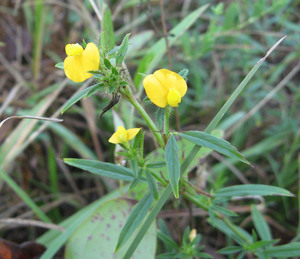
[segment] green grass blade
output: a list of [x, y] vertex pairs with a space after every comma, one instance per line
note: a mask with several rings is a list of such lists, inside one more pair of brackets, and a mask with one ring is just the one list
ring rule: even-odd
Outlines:
[[86, 158], [93, 159], [97, 159], [97, 157], [92, 150], [88, 148], [74, 133], [62, 125], [53, 123], [48, 126], [52, 130], [64, 140], [64, 143], [68, 144], [71, 147], [83, 157]]
[[[274, 44], [263, 58], [259, 60], [243, 80], [232, 94], [219, 111], [214, 118], [210, 123], [205, 130], [205, 132], [210, 133], [214, 130], [225, 114], [231, 106], [233, 103], [241, 93], [243, 91], [247, 84], [261, 65], [266, 59], [280, 43], [284, 40], [286, 36], [285, 36], [278, 41]], [[183, 174], [188, 167], [189, 163], [193, 160], [200, 149], [200, 147], [195, 145], [188, 155], [181, 167], [181, 171]]]
[[208, 126], [205, 131], [205, 132], [210, 133], [213, 129], [217, 128], [216, 127], [223, 117], [225, 113], [226, 113], [233, 103], [241, 93], [243, 91], [247, 84], [254, 75], [259, 68], [266, 59], [280, 43], [284, 40], [286, 36], [276, 42], [270, 49], [264, 57], [259, 60], [247, 75], [242, 81], [226, 102], [222, 107]]
[[51, 221], [44, 213], [35, 203], [27, 194], [27, 193], [23, 191], [23, 189], [19, 187], [17, 183], [3, 170], [0, 169], [0, 178], [2, 178], [13, 190], [27, 205], [27, 206], [31, 208], [32, 210], [37, 216], [39, 218], [43, 221], [49, 223], [51, 223]]
[[91, 207], [79, 216], [75, 218], [64, 232], [56, 238], [55, 239], [47, 249], [45, 253], [39, 258], [43, 259], [51, 259], [59, 249], [68, 239], [80, 225], [83, 221], [91, 215], [95, 209], [94, 207]]
[[150, 191], [144, 197], [132, 210], [119, 236], [118, 243], [117, 243], [115, 251], [119, 250], [129, 239], [144, 219], [153, 202], [153, 197]]
[[148, 229], [156, 218], [158, 214], [169, 197], [172, 191], [172, 189], [170, 185], [168, 185], [162, 194], [159, 200], [157, 201], [152, 210], [149, 214], [135, 238], [128, 249], [124, 257], [125, 258], [131, 258], [135, 250], [144, 236]]

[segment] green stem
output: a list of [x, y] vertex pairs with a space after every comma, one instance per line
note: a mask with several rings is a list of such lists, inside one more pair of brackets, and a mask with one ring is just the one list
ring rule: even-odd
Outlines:
[[164, 132], [166, 140], [168, 140], [169, 136], [169, 125], [170, 111], [170, 107], [168, 106], [166, 106], [164, 112]]
[[159, 131], [155, 124], [144, 109], [140, 104], [132, 95], [129, 91], [127, 87], [126, 90], [121, 88], [120, 91], [121, 94], [133, 105], [143, 118], [155, 136], [158, 142], [163, 149], [165, 146], [161, 135], [159, 132]]

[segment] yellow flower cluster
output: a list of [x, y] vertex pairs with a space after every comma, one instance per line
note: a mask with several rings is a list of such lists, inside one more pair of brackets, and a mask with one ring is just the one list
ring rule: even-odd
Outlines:
[[86, 46], [85, 51], [82, 46], [77, 43], [75, 44], [67, 44], [65, 49], [67, 56], [64, 61], [64, 69], [66, 76], [70, 79], [75, 82], [82, 82], [91, 77], [93, 75], [87, 71], [98, 70], [100, 62], [100, 56], [99, 51], [97, 47], [94, 43], [88, 43]]

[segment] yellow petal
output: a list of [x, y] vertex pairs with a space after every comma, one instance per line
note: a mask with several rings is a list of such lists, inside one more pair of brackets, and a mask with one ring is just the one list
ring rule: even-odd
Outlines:
[[88, 43], [86, 47], [86, 48], [82, 54], [83, 58], [83, 65], [82, 63], [83, 68], [85, 71], [98, 70], [100, 62], [100, 56], [99, 51], [97, 47], [94, 43]]
[[184, 79], [178, 74], [174, 72], [167, 69], [161, 69], [154, 72], [154, 75], [165, 88], [172, 89], [176, 89], [180, 94], [182, 98], [185, 94], [187, 90], [187, 85]]
[[[88, 43], [85, 50], [80, 54], [73, 56], [68, 56], [64, 61], [64, 69], [66, 76], [70, 79], [75, 82], [80, 82], [84, 81], [92, 76], [92, 74], [86, 72], [89, 71], [94, 70], [98, 70], [100, 61], [100, 55], [97, 46], [93, 43]], [[67, 53], [75, 53], [76, 51], [71, 49], [74, 47], [67, 45], [77, 45], [75, 44], [67, 44], [66, 49]], [[81, 47], [79, 44], [78, 45]]]
[[77, 43], [75, 44], [67, 44], [65, 48], [66, 54], [69, 56], [73, 56], [81, 54], [83, 51], [83, 47]]
[[151, 75], [146, 76], [144, 80], [143, 79], [143, 84], [147, 95], [152, 102], [156, 105], [163, 108], [164, 107], [166, 107], [167, 103], [167, 99], [168, 89], [164, 88], [154, 75], [150, 74]]
[[108, 141], [111, 143], [118, 144], [118, 143], [127, 142], [128, 140], [127, 136], [127, 132], [125, 128], [121, 126], [119, 126], [117, 130], [111, 137]]
[[173, 107], [177, 107], [178, 105], [181, 101], [181, 97], [179, 92], [175, 89], [171, 89], [167, 97], [167, 101], [169, 105]]
[[116, 133], [116, 131], [110, 138], [108, 141], [109, 142], [115, 144], [121, 143], [121, 141], [119, 137]]
[[128, 141], [134, 138], [138, 133], [141, 129], [142, 128], [131, 128], [133, 129], [128, 129], [127, 132], [127, 137]]
[[70, 79], [75, 82], [82, 82], [91, 77], [91, 74], [87, 73], [86, 72], [83, 68], [82, 65], [82, 55], [78, 55], [76, 56], [68, 56], [64, 61], [64, 71], [66, 76]]

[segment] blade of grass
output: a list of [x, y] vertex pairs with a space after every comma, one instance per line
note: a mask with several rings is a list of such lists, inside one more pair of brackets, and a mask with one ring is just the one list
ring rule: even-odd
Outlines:
[[35, 21], [34, 28], [34, 39], [33, 60], [33, 74], [34, 80], [38, 79], [41, 65], [40, 64], [42, 50], [43, 40], [44, 30], [45, 24], [46, 8], [44, 4], [44, 0], [37, 0], [35, 5], [34, 12]]
[[[265, 56], [258, 61], [247, 75], [232, 94], [225, 103], [210, 123], [205, 130], [205, 132], [209, 133], [216, 128], [216, 127], [233, 103], [241, 93], [243, 91], [247, 84], [254, 75], [255, 73], [266, 59], [273, 51], [286, 37], [285, 35], [284, 37], [277, 41], [270, 49]], [[186, 170], [189, 164], [194, 158], [200, 149], [200, 147], [195, 145], [188, 155], [186, 159], [182, 165], [182, 174]]]
[[125, 258], [131, 258], [132, 255], [136, 249], [150, 226], [155, 219], [165, 203], [168, 199], [172, 192], [172, 187], [171, 189], [170, 183], [163, 192], [160, 198], [159, 199], [155, 204], [153, 208], [146, 219], [141, 228], [132, 242], [127, 251], [124, 257]]
[[13, 190], [27, 205], [27, 206], [31, 208], [32, 210], [37, 216], [39, 218], [43, 221], [49, 223], [51, 223], [51, 221], [44, 213], [35, 203], [27, 194], [23, 189], [19, 187], [17, 183], [3, 170], [0, 169], [0, 175], [1, 177]]

